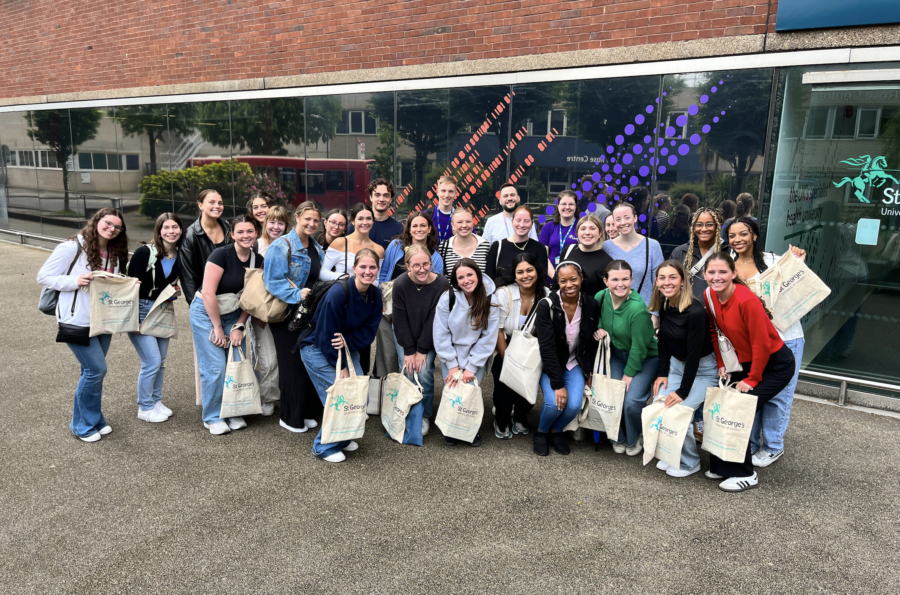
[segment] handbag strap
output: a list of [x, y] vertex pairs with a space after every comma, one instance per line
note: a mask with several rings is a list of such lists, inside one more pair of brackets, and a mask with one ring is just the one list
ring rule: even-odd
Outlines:
[[231, 344], [229, 350], [228, 359], [228, 363], [234, 363], [234, 350], [237, 349], [241, 356], [241, 361], [244, 361], [246, 359], [244, 350], [241, 345], [237, 345]]
[[338, 349], [338, 355], [336, 369], [335, 384], [340, 380], [342, 365], [342, 353], [345, 352], [347, 357], [348, 369], [351, 379], [356, 379], [357, 377], [353, 364], [350, 352], [343, 335], [340, 335], [344, 344], [342, 349]]
[[[536, 318], [537, 306], [535, 305], [528, 317], [522, 330], [528, 334], [532, 334], [534, 327], [536, 323]], [[552, 302], [549, 297], [545, 297], [538, 301], [547, 301], [549, 309], [551, 321], [551, 323], [553, 319], [552, 306]]]
[[717, 334], [721, 336], [722, 333], [718, 326], [717, 322], [717, 318], [714, 305], [711, 298], [711, 289], [707, 288], [705, 291], [705, 297], [711, 311], [714, 324]]
[[703, 255], [697, 264], [693, 266], [690, 270], [690, 275], [695, 278], [699, 273], [707, 261], [715, 251], [715, 246], [711, 246], [707, 253]]
[[644, 238], [646, 247], [645, 256], [645, 269], [643, 273], [641, 281], [638, 290], [639, 294], [642, 290], [643, 285], [646, 278], [649, 267], [649, 246], [650, 238]]

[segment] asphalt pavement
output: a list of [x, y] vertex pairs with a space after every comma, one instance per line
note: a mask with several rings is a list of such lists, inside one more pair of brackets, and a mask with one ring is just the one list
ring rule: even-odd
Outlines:
[[900, 420], [803, 401], [795, 403], [783, 458], [760, 473], [760, 488], [738, 495], [724, 493], [700, 474], [677, 480], [640, 461], [588, 443], [573, 443], [571, 456], [536, 457], [531, 451], [531, 435], [504, 441], [493, 438], [489, 382], [485, 383], [484, 445], [447, 447], [435, 428], [421, 447], [401, 446], [387, 439], [378, 419], [370, 419], [359, 449], [342, 464], [327, 464], [311, 455], [313, 433], [291, 434], [279, 428], [277, 417], [251, 417], [247, 429], [216, 437], [202, 428], [199, 409], [194, 403], [190, 332], [183, 300], [176, 305], [181, 336], [169, 350], [164, 395], [175, 416], [163, 424], [138, 421], [135, 390], [140, 361], [126, 337], [112, 338], [102, 409], [115, 431], [95, 444], [81, 443], [68, 429], [79, 366], [67, 346], [55, 343], [55, 321], [36, 310], [40, 289], [34, 279], [48, 252], [0, 242], [0, 471], [0, 592], [7, 593], [768, 593], [900, 593]]

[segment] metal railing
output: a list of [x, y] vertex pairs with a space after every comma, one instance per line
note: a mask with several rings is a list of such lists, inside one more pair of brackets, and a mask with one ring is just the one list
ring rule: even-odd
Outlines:
[[838, 405], [842, 406], [846, 406], [847, 394], [849, 385], [855, 385], [900, 393], [900, 386], [862, 379], [805, 370], [800, 370], [800, 376], [840, 383], [838, 401]]

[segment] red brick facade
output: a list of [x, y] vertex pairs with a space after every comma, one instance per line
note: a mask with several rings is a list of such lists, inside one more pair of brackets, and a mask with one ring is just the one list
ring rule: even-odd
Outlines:
[[126, 2], [100, 1], [0, 0], [0, 18], [4, 32], [0, 45], [0, 70], [4, 75], [2, 96], [8, 97], [253, 78], [506, 57], [766, 33], [773, 31], [778, 0], [581, 0], [562, 2], [555, 0], [467, 0], [448, 2], [433, 0], [315, 0], [295, 1], [233, 0]]

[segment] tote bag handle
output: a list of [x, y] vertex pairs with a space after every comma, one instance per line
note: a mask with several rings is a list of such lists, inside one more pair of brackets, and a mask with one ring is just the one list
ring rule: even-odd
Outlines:
[[346, 352], [349, 374], [351, 379], [356, 379], [357, 377], [349, 349], [346, 344], [346, 342], [342, 335], [340, 335], [343, 342], [343, 348], [338, 350], [338, 355], [336, 369], [335, 384], [341, 379], [342, 361], [342, 353]]

